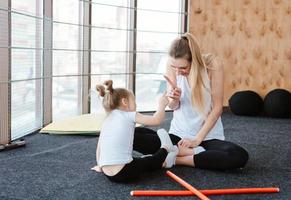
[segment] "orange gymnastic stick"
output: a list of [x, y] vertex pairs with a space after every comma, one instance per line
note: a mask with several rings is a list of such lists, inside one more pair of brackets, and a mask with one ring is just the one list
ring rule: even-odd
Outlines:
[[203, 194], [198, 190], [188, 183], [173, 173], [169, 171], [166, 172], [168, 176], [169, 176], [183, 186], [189, 190], [198, 197], [202, 200], [211, 200], [208, 197]]
[[[205, 195], [218, 195], [237, 194], [243, 194], [262, 193], [275, 193], [279, 192], [279, 188], [275, 187], [272, 187], [268, 188], [247, 188], [227, 189], [220, 189], [202, 190], [198, 190]], [[185, 190], [140, 190], [136, 190], [129, 193], [133, 196], [194, 196], [194, 195], [191, 191]]]

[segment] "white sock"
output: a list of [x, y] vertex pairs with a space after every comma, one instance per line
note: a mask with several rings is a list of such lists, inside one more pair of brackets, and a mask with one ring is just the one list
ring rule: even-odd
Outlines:
[[168, 133], [165, 129], [159, 129], [157, 132], [157, 133], [159, 137], [161, 142], [161, 146], [163, 146], [167, 148], [169, 152], [172, 151], [173, 151], [173, 145]]
[[199, 147], [195, 147], [194, 150], [194, 155], [198, 154], [206, 150], [201, 146], [197, 146]]
[[170, 152], [169, 152], [166, 158], [165, 163], [165, 168], [170, 168], [174, 165], [175, 165], [176, 158], [179, 151], [178, 147], [175, 145], [174, 145], [172, 149], [174, 150]]

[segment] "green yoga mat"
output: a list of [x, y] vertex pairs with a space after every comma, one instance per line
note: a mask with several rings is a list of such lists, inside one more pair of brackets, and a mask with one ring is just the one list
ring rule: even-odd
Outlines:
[[[95, 136], [99, 135], [102, 125], [102, 123], [106, 116], [106, 113], [103, 113], [99, 114], [86, 114], [54, 122], [48, 125], [42, 129], [41, 128], [40, 133], [54, 134], [63, 135], [82, 135]], [[137, 128], [141, 124], [136, 124]]]
[[75, 135], [99, 135], [103, 120], [104, 120], [106, 116], [105, 112], [101, 114], [86, 114], [79, 116], [74, 117], [59, 121], [54, 122], [41, 129], [40, 133], [58, 134]]

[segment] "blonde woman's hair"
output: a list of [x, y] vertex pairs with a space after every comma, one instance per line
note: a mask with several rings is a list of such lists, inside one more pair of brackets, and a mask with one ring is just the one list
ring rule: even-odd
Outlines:
[[115, 109], [119, 107], [122, 99], [124, 98], [129, 99], [130, 93], [127, 89], [121, 88], [113, 88], [113, 81], [111, 80], [106, 80], [103, 85], [96, 85], [96, 89], [101, 97], [104, 97], [102, 103], [104, 108], [106, 112], [110, 112]]
[[205, 63], [206, 68], [210, 70], [217, 70], [222, 69], [218, 66], [222, 63], [221, 62], [214, 54], [208, 53], [206, 54], [202, 54], [203, 59]]
[[215, 57], [213, 54], [207, 53], [209, 54], [202, 54], [202, 57], [204, 61], [207, 68], [213, 68], [214, 67], [213, 64]]
[[181, 37], [173, 41], [173, 42], [170, 48], [169, 55], [174, 58], [183, 58], [188, 60], [191, 64], [189, 76], [189, 82], [191, 89], [191, 94], [192, 106], [198, 110], [201, 114], [205, 114], [205, 101], [203, 93], [205, 89], [205, 82], [203, 72], [205, 74], [206, 66], [202, 57], [201, 51], [197, 41], [193, 35], [188, 32]]

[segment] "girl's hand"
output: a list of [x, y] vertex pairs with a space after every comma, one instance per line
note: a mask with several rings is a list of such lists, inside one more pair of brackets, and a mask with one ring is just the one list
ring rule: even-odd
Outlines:
[[160, 97], [159, 102], [159, 106], [163, 108], [166, 108], [167, 104], [168, 106], [169, 101], [166, 95], [166, 93], [165, 93]]
[[101, 173], [99, 172], [102, 172], [102, 169], [97, 165], [91, 168], [91, 170]]
[[181, 95], [181, 89], [179, 88], [173, 88], [168, 92], [167, 96], [173, 99], [173, 100], [180, 101]]

